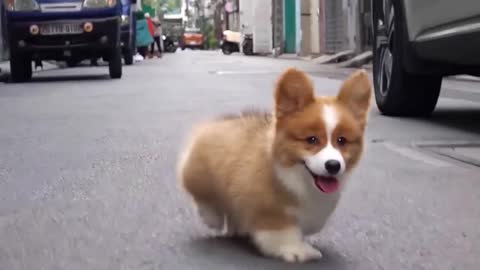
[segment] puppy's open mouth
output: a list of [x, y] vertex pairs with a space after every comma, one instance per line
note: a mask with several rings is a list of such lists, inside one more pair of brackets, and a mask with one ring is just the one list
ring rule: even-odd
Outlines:
[[312, 176], [313, 177], [315, 186], [321, 191], [325, 193], [331, 193], [336, 192], [339, 188], [339, 182], [337, 178], [329, 176], [322, 176], [314, 174], [305, 164], [305, 167], [307, 170]]

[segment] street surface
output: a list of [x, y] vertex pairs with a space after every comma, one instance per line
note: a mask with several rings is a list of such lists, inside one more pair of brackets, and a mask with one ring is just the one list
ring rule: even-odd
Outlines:
[[[367, 135], [368, 144], [364, 158], [354, 175], [346, 194], [326, 229], [310, 240], [325, 254], [320, 262], [301, 265], [292, 265], [260, 256], [245, 242], [215, 238], [200, 222], [186, 196], [178, 191], [174, 175], [177, 152], [192, 123], [220, 114], [251, 107], [271, 108], [273, 82], [284, 68], [292, 66], [302, 68], [313, 77], [318, 94], [335, 94], [340, 83], [351, 71], [318, 65], [307, 61], [278, 59], [186, 50], [125, 67], [122, 80], [109, 80], [107, 67], [87, 67], [37, 72], [32, 83], [18, 84], [0, 83], [0, 270], [111, 269], [166, 270], [197, 269], [360, 269], [364, 270], [387, 269], [480, 270], [480, 150], [480, 82], [446, 80], [437, 111], [431, 119], [388, 118], [380, 115], [373, 103]], [[456, 143], [468, 146], [461, 148], [445, 147]]]

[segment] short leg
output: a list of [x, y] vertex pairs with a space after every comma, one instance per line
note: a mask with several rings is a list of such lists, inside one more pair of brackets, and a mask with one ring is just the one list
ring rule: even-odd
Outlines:
[[234, 225], [231, 221], [227, 219], [226, 222], [226, 229], [225, 236], [230, 237], [235, 237], [237, 234], [237, 230]]
[[224, 222], [224, 216], [212, 207], [207, 204], [202, 203], [198, 203], [197, 206], [198, 213], [204, 223], [210, 228], [214, 230], [219, 230], [219, 231], [223, 230]]
[[300, 230], [294, 226], [279, 230], [258, 230], [253, 233], [253, 239], [256, 245], [264, 255], [279, 258], [289, 262], [305, 262], [322, 258], [322, 253], [304, 241]]

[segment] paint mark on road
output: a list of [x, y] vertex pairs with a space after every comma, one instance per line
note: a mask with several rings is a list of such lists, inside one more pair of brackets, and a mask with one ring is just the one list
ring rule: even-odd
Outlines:
[[279, 73], [282, 71], [264, 70], [255, 70], [243, 71], [245, 70], [231, 71], [226, 70], [224, 71], [216, 71], [214, 72], [218, 75], [244, 75], [263, 74], [270, 74]]
[[412, 160], [421, 162], [437, 167], [449, 167], [453, 165], [449, 163], [422, 153], [413, 149], [409, 147], [404, 147], [388, 142], [383, 143], [383, 144], [386, 148], [403, 156]]

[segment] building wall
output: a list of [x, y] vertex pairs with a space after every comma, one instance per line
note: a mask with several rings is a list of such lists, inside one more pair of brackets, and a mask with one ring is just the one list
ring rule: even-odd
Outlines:
[[[295, 53], [298, 54], [300, 53], [301, 47], [302, 34], [301, 23], [301, 0], [296, 0], [295, 3], [295, 20], [296, 36]], [[302, 0], [304, 1], [306, 0]]]
[[225, 22], [226, 20], [226, 29], [234, 31], [240, 31], [240, 1], [238, 0], [227, 0], [224, 2], [230, 2], [233, 4], [233, 8], [232, 12], [228, 13], [226, 13], [225, 18], [226, 16]]
[[344, 0], [345, 4], [345, 12], [347, 15], [347, 43], [348, 49], [353, 50], [357, 50], [357, 45], [356, 41], [358, 40], [359, 18], [358, 9], [358, 0]]
[[[370, 25], [369, 21], [371, 9], [369, 0], [284, 0], [283, 37], [284, 53], [296, 53], [303, 56], [310, 55], [333, 54], [344, 51], [350, 50], [356, 53], [361, 53], [367, 49], [371, 48], [371, 32], [369, 32]], [[295, 42], [292, 40], [294, 35]]]
[[358, 32], [359, 37], [357, 43], [358, 48], [359, 46], [358, 51], [362, 52], [368, 50], [372, 50], [373, 40], [372, 26], [371, 17], [371, 1], [367, 0], [358, 0], [359, 27]]
[[317, 55], [321, 53], [320, 48], [320, 1], [318, 0], [311, 0], [310, 7], [310, 21], [311, 27], [310, 25], [311, 47], [311, 54]]
[[319, 0], [319, 8], [318, 10], [319, 22], [318, 26], [319, 30], [319, 54], [325, 54], [326, 50], [326, 27], [325, 8], [325, 0]]
[[324, 2], [325, 21], [324, 25], [325, 33], [325, 53], [334, 54], [342, 51], [351, 50], [358, 53], [361, 49], [361, 41], [362, 43], [361, 31], [362, 25], [360, 17], [360, 11], [359, 0], [323, 0]]
[[301, 16], [300, 20], [301, 28], [301, 41], [300, 52], [299, 54], [303, 56], [310, 55], [312, 51], [312, 23], [311, 4], [312, 0], [304, 0], [300, 2], [300, 16]]
[[330, 54], [334, 54], [348, 49], [347, 23], [346, 2], [351, 0], [325, 0], [325, 41], [326, 53]]
[[272, 0], [272, 17], [273, 25], [272, 23], [273, 31], [272, 35], [273, 43], [273, 47], [275, 50], [275, 54], [278, 54], [284, 51], [284, 28], [283, 24], [284, 20], [283, 0]]
[[228, 29], [234, 31], [240, 31], [240, 17], [239, 12], [228, 13]]

